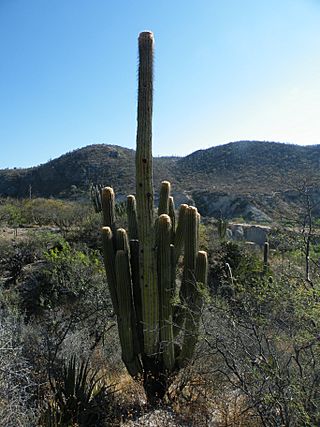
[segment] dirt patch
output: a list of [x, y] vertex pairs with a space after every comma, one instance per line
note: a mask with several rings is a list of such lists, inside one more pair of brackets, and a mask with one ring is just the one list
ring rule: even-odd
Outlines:
[[17, 229], [6, 227], [1, 227], [0, 230], [0, 238], [7, 240], [21, 240], [25, 238], [29, 234], [31, 229], [29, 228], [17, 228]]

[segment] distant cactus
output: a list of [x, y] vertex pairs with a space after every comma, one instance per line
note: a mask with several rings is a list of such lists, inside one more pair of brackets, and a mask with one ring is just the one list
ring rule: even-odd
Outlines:
[[217, 225], [218, 231], [218, 235], [220, 240], [224, 240], [226, 238], [227, 228], [228, 222], [222, 218], [222, 215], [218, 220]]
[[[198, 250], [198, 243], [200, 215], [195, 207], [181, 205], [178, 220], [176, 224], [173, 199], [170, 194], [171, 184], [165, 180], [161, 185], [158, 215], [155, 216], [153, 182], [152, 155], [153, 40], [153, 33], [144, 32], [139, 35], [139, 60], [138, 120], [136, 160], [136, 197], [130, 194], [127, 199], [127, 209], [129, 242], [126, 231], [115, 227], [115, 196], [112, 188], [107, 187], [102, 190], [101, 202], [103, 214], [103, 245], [106, 273], [114, 310], [117, 316], [119, 334], [122, 350], [122, 359], [132, 377], [143, 377], [145, 389], [150, 402], [155, 402], [163, 397], [168, 385], [168, 379], [177, 369], [187, 364], [192, 357], [197, 340], [200, 316], [203, 303], [202, 288], [206, 284], [208, 263], [206, 253]], [[177, 287], [176, 277], [178, 260], [184, 249], [184, 266], [181, 288]], [[179, 297], [183, 308], [179, 314], [179, 327], [175, 324], [178, 308], [177, 301]], [[180, 334], [181, 347], [175, 343], [175, 338]]]
[[[94, 209], [96, 213], [102, 212], [102, 195], [103, 185], [99, 184], [91, 184], [90, 189], [90, 195], [92, 204]], [[119, 203], [115, 203], [115, 217], [121, 217], [125, 214], [126, 210], [126, 206], [125, 202], [117, 202]]]
[[269, 244], [270, 243], [266, 242], [264, 244], [264, 248], [263, 265], [263, 271], [265, 274], [268, 270], [269, 266]]
[[90, 189], [90, 193], [91, 199], [95, 212], [97, 213], [101, 212], [102, 208], [101, 201], [101, 196], [102, 186], [98, 184], [91, 184]]

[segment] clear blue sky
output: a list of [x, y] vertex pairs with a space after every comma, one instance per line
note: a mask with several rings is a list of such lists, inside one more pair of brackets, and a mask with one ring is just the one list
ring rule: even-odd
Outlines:
[[0, 168], [34, 166], [71, 150], [95, 143], [115, 144], [131, 148], [135, 148], [137, 75], [137, 36], [140, 31], [151, 30], [155, 36], [154, 155], [185, 155], [195, 150], [242, 139], [270, 140], [300, 144], [320, 144], [320, 0], [314, 0], [104, 0], [0, 0]]

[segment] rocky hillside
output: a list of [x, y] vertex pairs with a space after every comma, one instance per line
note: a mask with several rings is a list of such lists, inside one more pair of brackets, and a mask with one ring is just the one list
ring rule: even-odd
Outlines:
[[[135, 151], [119, 146], [100, 144], [98, 145], [91, 145], [68, 153], [37, 167], [22, 169], [10, 169], [0, 170], [0, 196], [27, 197], [31, 189], [33, 196], [52, 197], [68, 197], [77, 190], [87, 190], [91, 183], [110, 185], [118, 192], [132, 193], [135, 188]], [[168, 158], [157, 158], [155, 162], [155, 183], [159, 184], [164, 176], [174, 181], [170, 167], [172, 160]]]
[[260, 141], [239, 141], [195, 152], [177, 161], [177, 170], [184, 181], [188, 176], [190, 186], [204, 189], [234, 191], [238, 193], [246, 193], [250, 191], [264, 192], [277, 191], [291, 185], [298, 177], [319, 175], [320, 163], [320, 145], [306, 146]]
[[312, 185], [312, 195], [314, 202], [319, 203], [313, 213], [320, 215], [320, 145], [306, 146], [260, 141], [239, 141], [195, 152], [178, 160], [176, 164], [177, 178], [195, 201], [198, 207], [208, 216], [218, 216], [221, 212], [224, 217], [241, 218], [249, 221], [268, 222], [272, 219], [289, 217], [293, 208], [299, 207], [301, 200], [301, 193], [295, 189], [302, 186], [304, 181]]
[[[195, 152], [183, 158], [164, 157], [154, 158], [154, 178], [156, 191], [162, 179], [169, 179], [173, 185], [175, 199], [177, 204], [188, 200], [196, 203], [202, 214], [206, 216], [223, 216], [231, 218], [241, 218], [258, 222], [268, 222], [276, 216], [288, 214], [299, 201], [299, 194], [294, 190], [305, 178], [313, 182], [320, 181], [320, 145], [300, 146], [270, 142], [248, 141], [240, 141]], [[91, 183], [98, 183], [113, 186], [119, 198], [135, 191], [134, 173], [135, 151], [117, 146], [100, 144], [85, 147], [66, 154], [45, 164], [33, 168], [0, 170], [0, 196], [27, 197], [31, 188], [32, 196], [55, 197], [68, 197], [87, 190]], [[312, 190], [314, 198], [320, 200], [320, 185], [316, 184]]]

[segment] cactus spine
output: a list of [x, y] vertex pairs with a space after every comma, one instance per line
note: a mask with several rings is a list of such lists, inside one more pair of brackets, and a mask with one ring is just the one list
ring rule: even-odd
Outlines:
[[[168, 385], [168, 378], [181, 366], [185, 365], [191, 358], [197, 341], [199, 321], [203, 300], [198, 282], [206, 284], [207, 268], [207, 258], [205, 253], [198, 250], [200, 216], [196, 208], [185, 205], [180, 206], [177, 227], [173, 197], [170, 195], [171, 187], [169, 181], [163, 181], [161, 185], [157, 218], [155, 214], [154, 203], [152, 156], [153, 39], [152, 33], [144, 32], [139, 35], [139, 75], [136, 165], [136, 197], [130, 194], [127, 199], [128, 235], [124, 229], [115, 229], [115, 198], [113, 190], [108, 186], [101, 191], [101, 201], [103, 213], [103, 243], [104, 259], [108, 283], [115, 313], [117, 315], [119, 335], [122, 349], [122, 358], [130, 374], [135, 377], [143, 374], [145, 388], [148, 398], [162, 398]], [[177, 266], [184, 249], [184, 266], [182, 284], [179, 289], [176, 282]], [[177, 335], [181, 333], [182, 350], [175, 341]], [[173, 304], [180, 297], [181, 305]]]

